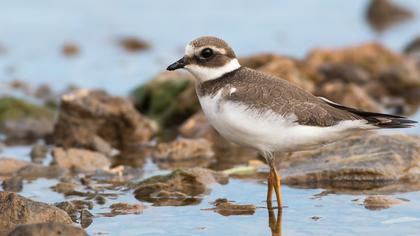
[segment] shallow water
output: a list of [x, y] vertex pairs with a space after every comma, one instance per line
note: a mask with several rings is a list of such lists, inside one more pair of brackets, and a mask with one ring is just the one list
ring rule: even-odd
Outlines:
[[[211, 193], [202, 200], [200, 204], [196, 205], [175, 207], [171, 206], [154, 207], [147, 203], [143, 203], [148, 207], [140, 215], [122, 215], [114, 217], [99, 217], [98, 213], [109, 212], [109, 205], [117, 202], [140, 203], [131, 192], [111, 191], [105, 193], [117, 193], [121, 195], [117, 198], [110, 200], [104, 205], [96, 205], [91, 211], [96, 217], [86, 231], [92, 235], [233, 235], [271, 235], [269, 224], [270, 219], [265, 201], [266, 183], [255, 180], [242, 180], [231, 178], [228, 185], [214, 185]], [[318, 195], [324, 191], [323, 189], [298, 189], [282, 186], [282, 193], [286, 207], [283, 211], [280, 224], [282, 235], [418, 235], [420, 228], [420, 192], [396, 193], [389, 197], [406, 199], [410, 202], [379, 211], [372, 211], [364, 208], [362, 203], [366, 195], [332, 194], [319, 197]], [[34, 181], [25, 181], [23, 191], [19, 194], [41, 202], [53, 203], [67, 200], [80, 199], [77, 197], [66, 197], [49, 189], [56, 184], [58, 180], [39, 179]], [[229, 216], [222, 216], [212, 211], [204, 210], [213, 206], [209, 203], [219, 198], [226, 198], [240, 204], [253, 204], [258, 207], [254, 215]], [[29, 161], [28, 154], [31, 148], [22, 146], [7, 149], [3, 154], [7, 156], [14, 156], [20, 159]], [[159, 171], [152, 162], [148, 161], [144, 168], [143, 178], [158, 174], [166, 173], [166, 171]], [[48, 157], [44, 162], [49, 162], [52, 157]], [[273, 215], [278, 216], [275, 210]]]
[[[170, 63], [182, 55], [184, 45], [194, 37], [211, 34], [223, 37], [235, 48], [239, 57], [259, 52], [275, 52], [302, 58], [311, 48], [320, 46], [337, 47], [373, 40], [379, 41], [398, 52], [411, 40], [420, 33], [420, 17], [376, 35], [364, 21], [363, 14], [367, 1], [363, 0], [345, 1], [328, 0], [280, 1], [270, 1], [264, 2], [235, 0], [230, 2], [219, 0], [207, 2], [205, 6], [190, 0], [166, 1], [148, 1], [126, 0], [116, 2], [108, 0], [75, 1], [62, 1], [48, 0], [32, 1], [16, 0], [12, 1], [0, 0], [0, 43], [7, 51], [0, 55], [0, 82], [16, 79], [21, 79], [34, 84], [46, 83], [57, 89], [62, 89], [71, 83], [82, 87], [101, 88], [115, 94], [125, 95], [135, 86], [148, 80]], [[269, 218], [265, 204], [266, 184], [258, 181], [231, 179], [228, 185], [215, 185], [212, 192], [199, 205], [176, 207], [155, 207], [148, 205], [143, 214], [112, 217], [97, 217], [87, 231], [94, 235], [270, 235]], [[282, 191], [287, 208], [283, 211], [281, 224], [283, 235], [418, 235], [420, 231], [420, 192], [396, 193], [392, 197], [405, 198], [411, 202], [380, 211], [367, 210], [360, 204], [366, 196], [333, 194], [318, 198], [313, 197], [323, 189], [296, 189], [283, 186]], [[201, 210], [212, 206], [208, 203], [223, 197], [240, 203], [261, 206], [254, 215], [225, 217], [211, 211]], [[41, 201], [52, 203], [68, 199], [50, 189], [58, 180], [39, 179], [25, 184], [22, 195]], [[140, 36], [153, 44], [152, 50], [129, 55], [118, 47], [116, 41], [119, 36]], [[126, 192], [117, 199], [108, 202], [103, 206], [95, 206], [91, 213], [108, 212], [107, 206], [115, 202], [140, 203], [131, 192]], [[59, 50], [63, 44], [71, 41], [81, 46], [81, 54], [73, 58], [65, 58]], [[7, 148], [2, 154], [29, 160], [29, 147]], [[160, 170], [152, 163], [145, 164], [143, 178], [165, 172]], [[420, 16], [420, 0], [399, 0], [401, 4], [406, 5]], [[402, 131], [411, 134], [420, 134], [420, 127]], [[420, 121], [420, 112], [413, 118]], [[321, 219], [313, 220], [314, 215]]]

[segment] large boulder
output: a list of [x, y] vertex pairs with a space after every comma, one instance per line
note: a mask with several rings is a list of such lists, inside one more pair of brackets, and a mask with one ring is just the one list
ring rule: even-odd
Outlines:
[[72, 224], [72, 220], [67, 213], [61, 210], [56, 207], [49, 205], [45, 203], [34, 201], [27, 198], [21, 196], [15, 193], [0, 191], [0, 229], [12, 229], [19, 225], [24, 224], [28, 224], [45, 223], [52, 222], [68, 224]]
[[135, 89], [131, 94], [131, 96], [138, 110], [149, 117], [157, 121], [164, 126], [168, 126], [178, 124], [199, 110], [199, 103], [195, 91], [194, 79], [188, 74], [176, 72], [163, 72], [147, 83]]
[[393, 186], [400, 190], [400, 186], [413, 184], [414, 187], [418, 185], [417, 183], [420, 178], [420, 138], [415, 136], [403, 135], [385, 135], [372, 132], [368, 132], [363, 134], [357, 134], [330, 144], [311, 150], [295, 152], [289, 155], [282, 155], [277, 158], [283, 182], [289, 185], [307, 187], [358, 190], [380, 189], [393, 190], [388, 186]]
[[134, 146], [148, 142], [157, 130], [157, 125], [137, 112], [131, 103], [120, 97], [116, 97], [110, 96], [100, 91], [78, 90], [70, 94], [64, 95], [61, 100], [60, 111], [57, 123], [54, 128], [54, 141], [56, 145], [66, 148], [73, 147], [85, 148], [105, 152], [110, 152], [110, 148], [107, 147], [108, 144], [117, 149], [122, 150]]
[[134, 193], [136, 198], [142, 201], [152, 202], [156, 205], [179, 205], [198, 204], [201, 200], [202, 195], [208, 192], [211, 185], [216, 183], [225, 184], [228, 182], [228, 176], [222, 173], [202, 168], [193, 168], [189, 169], [178, 169], [167, 175], [161, 176], [155, 176], [147, 179], [137, 184]]

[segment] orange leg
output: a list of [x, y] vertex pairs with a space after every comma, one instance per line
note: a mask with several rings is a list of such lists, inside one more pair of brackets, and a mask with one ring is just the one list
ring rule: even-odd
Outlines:
[[272, 197], [274, 184], [273, 181], [273, 176], [271, 171], [271, 167], [270, 170], [267, 181], [268, 186], [267, 195], [267, 206], [269, 209], [272, 208]]
[[274, 167], [270, 168], [272, 169], [273, 175], [272, 174], [273, 180], [272, 179], [274, 187], [274, 188], [276, 195], [278, 207], [279, 209], [283, 208], [282, 198], [281, 193], [281, 186], [280, 177], [275, 168]]

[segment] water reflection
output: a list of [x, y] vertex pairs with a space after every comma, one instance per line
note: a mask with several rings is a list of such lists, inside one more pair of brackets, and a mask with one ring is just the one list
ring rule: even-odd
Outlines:
[[277, 217], [275, 214], [275, 209], [270, 207], [266, 209], [268, 209], [268, 220], [270, 231], [271, 229], [272, 236], [281, 236], [282, 234], [282, 209], [280, 208], [277, 209]]

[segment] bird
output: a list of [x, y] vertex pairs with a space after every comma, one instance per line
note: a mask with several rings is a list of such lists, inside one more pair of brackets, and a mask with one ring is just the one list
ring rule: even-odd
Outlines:
[[273, 188], [276, 196], [278, 209], [284, 208], [281, 193], [280, 176], [274, 164], [274, 153], [289, 152], [302, 150], [319, 145], [336, 141], [356, 131], [372, 130], [382, 128], [406, 128], [411, 127], [417, 122], [401, 116], [364, 111], [342, 105], [322, 97], [318, 97], [286, 80], [251, 69], [240, 65], [235, 53], [231, 47], [222, 39], [211, 36], [205, 36], [195, 39], [186, 45], [184, 57], [166, 67], [169, 71], [184, 69], [191, 73], [195, 78], [195, 88], [201, 108], [211, 124], [221, 136], [239, 145], [256, 149], [265, 159], [269, 167], [267, 197], [267, 204], [271, 209], [272, 203]]

